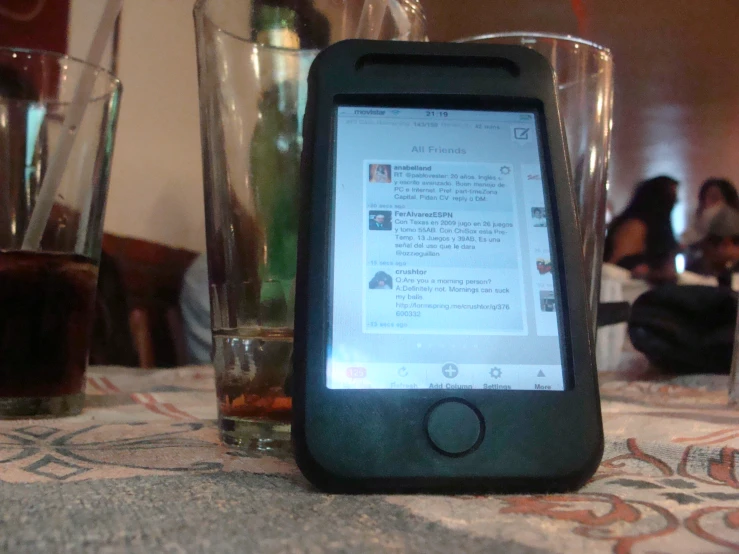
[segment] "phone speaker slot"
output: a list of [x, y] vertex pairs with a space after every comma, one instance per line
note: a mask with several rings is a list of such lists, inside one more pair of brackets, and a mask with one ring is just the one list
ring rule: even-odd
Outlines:
[[426, 72], [429, 68], [438, 70], [451, 69], [465, 69], [504, 71], [513, 77], [519, 77], [520, 69], [516, 63], [508, 59], [499, 57], [478, 57], [434, 55], [435, 56], [419, 55], [367, 54], [359, 59], [356, 63], [357, 72], [366, 71], [381, 75], [384, 69], [392, 70], [392, 74], [406, 77], [421, 71]]

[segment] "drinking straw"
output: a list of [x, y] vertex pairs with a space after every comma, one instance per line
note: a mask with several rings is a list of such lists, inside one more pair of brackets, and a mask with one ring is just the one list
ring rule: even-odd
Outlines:
[[43, 179], [22, 245], [23, 250], [37, 250], [47, 224], [75, 139], [87, 105], [92, 94], [97, 75], [97, 71], [107, 44], [113, 31], [117, 17], [121, 11], [123, 0], [108, 0], [90, 46], [84, 67], [62, 127], [60, 142], [50, 158], [50, 162]]
[[411, 23], [408, 11], [402, 6], [398, 0], [390, 0], [388, 7], [391, 15], [397, 27], [397, 39], [402, 40], [409, 40], [411, 33]]
[[356, 38], [367, 39], [378, 39], [381, 31], [381, 27], [388, 4], [388, 0], [365, 0], [362, 9], [356, 33], [355, 34]]

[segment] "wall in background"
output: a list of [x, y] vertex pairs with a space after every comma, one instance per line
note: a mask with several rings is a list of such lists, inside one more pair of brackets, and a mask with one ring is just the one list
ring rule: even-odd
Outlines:
[[[664, 171], [672, 174], [688, 185], [681, 190], [682, 206], [676, 212], [679, 225], [702, 180], [713, 174], [739, 181], [739, 94], [739, 2], [734, 0], [513, 0], [424, 0], [432, 40], [451, 40], [462, 36], [508, 30], [532, 30], [578, 34], [612, 48], [616, 64], [616, 98], [613, 159], [611, 175], [611, 200], [616, 212], [624, 206], [635, 182]], [[125, 88], [113, 172], [107, 224], [107, 230], [198, 250], [204, 248], [203, 213], [194, 38], [190, 0], [127, 0], [120, 40], [120, 74]], [[97, 0], [74, 0], [69, 49], [80, 48], [75, 40], [95, 24], [94, 10], [76, 8], [77, 3]]]
[[[200, 251], [205, 249], [203, 200], [194, 32], [191, 0], [126, 0], [120, 28], [119, 57], [119, 75], [124, 87], [114, 156], [106, 221], [106, 231]], [[101, 12], [101, 2], [97, 0], [73, 0], [69, 40], [70, 54], [84, 57]]]
[[636, 182], [659, 173], [669, 173], [685, 183], [680, 192], [681, 204], [673, 213], [677, 229], [681, 230], [687, 210], [692, 210], [697, 189], [703, 180], [712, 175], [725, 176], [739, 184], [739, 86], [739, 2], [733, 0], [488, 0], [481, 2], [475, 0], [423, 0], [429, 18], [432, 40], [450, 40], [469, 35], [510, 30], [530, 30], [576, 34], [610, 47], [615, 59], [615, 100], [610, 200], [617, 213], [625, 205]]
[[69, 0], [0, 0], [0, 45], [7, 46], [48, 50], [62, 53], [66, 51], [67, 41], [67, 25], [69, 13]]
[[[70, 56], [85, 59], [87, 55], [92, 40], [96, 25], [102, 15], [105, 4], [102, 0], [69, 0], [69, 11], [67, 33], [67, 52]], [[104, 52], [100, 65], [105, 68], [111, 70], [113, 65], [112, 54], [113, 37], [111, 38]]]

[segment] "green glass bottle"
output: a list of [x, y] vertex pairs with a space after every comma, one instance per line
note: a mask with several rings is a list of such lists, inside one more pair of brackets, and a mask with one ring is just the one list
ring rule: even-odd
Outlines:
[[281, 5], [261, 4], [255, 10], [255, 40], [265, 47], [259, 50], [259, 78], [270, 85], [264, 89], [258, 104], [258, 120], [252, 137], [250, 153], [251, 187], [254, 192], [257, 211], [260, 215], [264, 241], [263, 257], [260, 264], [261, 298], [260, 320], [269, 325], [284, 324], [293, 305], [293, 285], [296, 269], [299, 171], [302, 139], [299, 132], [298, 115], [298, 82], [300, 38], [298, 32], [298, 16], [294, 10]]

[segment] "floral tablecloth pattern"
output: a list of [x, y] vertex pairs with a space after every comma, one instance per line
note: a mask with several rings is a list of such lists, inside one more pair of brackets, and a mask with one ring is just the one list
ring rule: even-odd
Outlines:
[[[205, 552], [210, 551], [317, 552], [362, 551], [437, 552], [515, 552], [714, 553], [739, 551], [739, 410], [728, 407], [726, 377], [704, 376], [669, 379], [617, 371], [603, 374], [600, 381], [607, 448], [601, 466], [589, 484], [577, 493], [533, 496], [459, 496], [413, 495], [333, 496], [316, 491], [302, 478], [292, 460], [251, 456], [239, 450], [221, 445], [217, 434], [213, 371], [209, 366], [150, 371], [111, 367], [92, 367], [89, 373], [87, 406], [82, 415], [63, 419], [0, 421], [0, 501], [0, 550], [13, 552], [138, 551]], [[231, 526], [221, 513], [241, 518]], [[102, 508], [90, 509], [99, 497]], [[66, 530], [71, 521], [84, 522]]]

